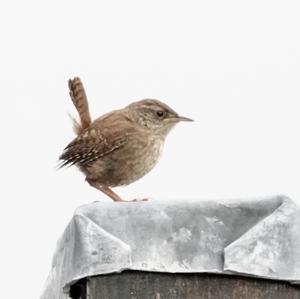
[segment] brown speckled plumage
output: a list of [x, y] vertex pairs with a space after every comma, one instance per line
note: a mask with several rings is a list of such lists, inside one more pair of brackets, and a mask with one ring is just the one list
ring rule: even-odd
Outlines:
[[122, 201], [122, 199], [109, 188], [112, 187], [127, 185], [137, 180], [145, 175], [154, 167], [158, 160], [164, 143], [165, 138], [171, 129], [180, 121], [192, 121], [184, 117], [180, 117], [177, 113], [165, 104], [157, 100], [146, 99], [141, 101], [135, 102], [122, 109], [113, 111], [104, 115], [92, 122], [90, 117], [87, 98], [82, 84], [79, 78], [75, 78], [69, 81], [70, 96], [80, 116], [80, 123], [75, 123], [74, 128], [78, 136], [66, 147], [60, 158], [61, 162], [60, 166], [73, 165], [77, 165], [86, 176], [87, 182], [92, 186], [102, 191], [116, 201]]

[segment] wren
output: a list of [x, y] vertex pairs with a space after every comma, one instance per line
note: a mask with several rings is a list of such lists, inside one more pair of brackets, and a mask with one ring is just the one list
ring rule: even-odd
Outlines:
[[110, 188], [129, 184], [141, 178], [145, 175], [155, 166], [158, 161], [167, 135], [176, 124], [182, 121], [193, 121], [189, 118], [180, 116], [172, 109], [161, 101], [153, 99], [146, 99], [132, 103], [124, 108], [110, 112], [92, 121], [90, 115], [87, 97], [82, 83], [80, 79], [77, 77], [69, 81], [69, 93], [75, 107], [79, 114], [80, 122], [74, 121], [74, 129], [77, 135], [75, 139], [67, 145], [59, 159], [61, 160], [60, 166], [75, 165], [83, 172], [86, 177], [86, 181], [92, 186], [103, 192], [112, 199], [119, 202], [125, 201], [120, 197]]

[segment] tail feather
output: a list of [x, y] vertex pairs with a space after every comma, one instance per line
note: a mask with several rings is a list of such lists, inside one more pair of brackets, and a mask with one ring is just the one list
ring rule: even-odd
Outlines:
[[72, 101], [79, 114], [80, 119], [80, 123], [78, 123], [74, 118], [73, 121], [74, 125], [74, 129], [77, 134], [79, 134], [85, 129], [89, 127], [91, 123], [91, 118], [90, 116], [88, 102], [86, 94], [82, 83], [80, 79], [81, 78], [76, 77], [72, 80], [71, 78], [68, 82], [69, 88], [69, 93]]
[[74, 131], [76, 135], [80, 135], [82, 133], [83, 129], [81, 124], [80, 121], [79, 121], [74, 117], [70, 114], [68, 114], [73, 124], [73, 131]]

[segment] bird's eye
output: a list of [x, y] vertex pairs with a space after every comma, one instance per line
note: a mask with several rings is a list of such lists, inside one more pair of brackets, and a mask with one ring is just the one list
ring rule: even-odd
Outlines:
[[160, 110], [156, 112], [157, 116], [161, 118], [165, 115], [165, 112], [161, 110]]

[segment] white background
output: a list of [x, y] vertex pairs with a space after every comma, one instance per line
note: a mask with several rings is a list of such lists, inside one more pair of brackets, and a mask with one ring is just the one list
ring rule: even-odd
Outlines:
[[1, 298], [33, 299], [39, 297], [49, 270], [56, 241], [70, 219], [75, 207], [98, 200], [109, 201], [104, 195], [88, 186], [77, 169], [55, 170], [57, 159], [66, 144], [74, 137], [68, 113], [77, 115], [68, 96], [67, 79], [80, 75], [86, 87], [92, 115], [96, 117], [108, 111], [125, 106], [131, 101], [149, 97], [161, 99], [183, 115], [194, 118], [196, 123], [180, 123], [168, 138], [161, 161], [153, 171], [141, 180], [125, 188], [115, 189], [125, 198], [150, 197], [154, 200], [196, 198], [200, 199], [231, 198], [284, 193], [300, 203], [300, 109], [299, 105], [300, 89], [300, 12], [299, 1], [173, 1], [26, 1], [1, 1], [0, 11], [1, 185], [1, 247], [0, 264]]

